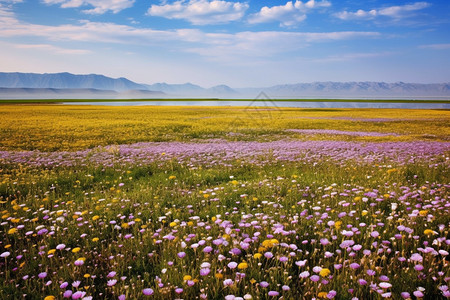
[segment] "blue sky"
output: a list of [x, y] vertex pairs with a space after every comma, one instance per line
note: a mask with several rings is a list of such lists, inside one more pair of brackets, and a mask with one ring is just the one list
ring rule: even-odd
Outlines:
[[158, 1], [128, 0], [0, 0], [0, 72], [31, 72], [40, 73], [67, 72], [78, 74], [102, 74], [113, 77], [125, 77], [140, 83], [154, 83], [158, 82], [179, 83], [191, 82], [206, 87], [222, 84], [238, 87], [259, 87], [287, 83], [322, 81], [369, 81], [433, 83], [450, 81], [450, 0], [430, 1], [329, 0], [283, 1], [246, 1], [174, 0]]

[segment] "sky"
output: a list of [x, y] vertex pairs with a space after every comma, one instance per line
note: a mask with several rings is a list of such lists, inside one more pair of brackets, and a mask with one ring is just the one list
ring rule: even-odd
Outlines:
[[0, 0], [0, 72], [22, 72], [45, 73], [68, 72], [76, 74], [101, 74], [115, 78], [124, 77], [139, 83], [192, 83], [207, 87], [224, 84], [234, 87], [264, 87], [274, 85], [321, 81], [368, 81], [430, 83], [450, 82], [450, 0], [429, 1], [333, 0], [279, 1], [251, 0], [247, 1], [175, 0], [154, 1], [142, 0]]

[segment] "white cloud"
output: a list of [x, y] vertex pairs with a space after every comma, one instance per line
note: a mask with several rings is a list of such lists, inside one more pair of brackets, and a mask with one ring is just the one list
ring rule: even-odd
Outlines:
[[59, 4], [63, 8], [76, 8], [84, 6], [91, 6], [94, 8], [90, 9], [83, 10], [84, 13], [91, 14], [102, 14], [112, 10], [113, 13], [117, 13], [125, 9], [133, 6], [135, 0], [43, 0], [43, 2], [50, 5]]
[[212, 1], [202, 0], [179, 0], [181, 1], [176, 1], [170, 4], [165, 3], [161, 5], [152, 5], [148, 10], [148, 15], [162, 17], [170, 19], [183, 19], [188, 21], [193, 24], [198, 25], [214, 24], [227, 23], [241, 19], [249, 6], [245, 3], [224, 1], [216, 0]]
[[[83, 47], [83, 43], [87, 43], [90, 49], [94, 44], [108, 44], [135, 45], [143, 47], [158, 47], [166, 51], [194, 53], [207, 58], [220, 61], [240, 61], [244, 59], [253, 60], [282, 53], [288, 53], [308, 46], [312, 43], [337, 41], [355, 39], [377, 38], [381, 35], [376, 32], [359, 32], [355, 31], [314, 33], [308, 32], [293, 32], [275, 31], [255, 32], [249, 31], [233, 33], [210, 33], [197, 29], [157, 30], [146, 28], [137, 28], [132, 26], [98, 22], [83, 21], [77, 24], [68, 24], [55, 26], [32, 24], [18, 20], [12, 12], [4, 9], [0, 6], [0, 38], [19, 37], [32, 37], [36, 39], [41, 39], [40, 45], [30, 46], [20, 46], [58, 52], [70, 51], [50, 45], [58, 44], [58, 46], [74, 42]], [[78, 54], [84, 54], [82, 49]]]
[[422, 45], [418, 47], [420, 48], [428, 49], [439, 50], [445, 50], [450, 49], [450, 43], [448, 44], [436, 44]]
[[306, 19], [306, 15], [309, 10], [316, 8], [324, 7], [328, 7], [332, 4], [325, 0], [318, 2], [310, 0], [304, 4], [302, 1], [290, 1], [283, 5], [269, 7], [265, 6], [259, 12], [254, 14], [249, 17], [249, 23], [251, 24], [271, 22], [280, 22], [280, 26], [293, 26], [301, 22]]
[[413, 12], [424, 9], [430, 6], [431, 4], [427, 2], [416, 2], [416, 3], [398, 6], [392, 6], [378, 9], [374, 9], [367, 11], [363, 10], [359, 10], [355, 12], [344, 11], [335, 14], [336, 17], [343, 20], [368, 20], [373, 19], [379, 16], [383, 16], [392, 18], [399, 19], [412, 16]]

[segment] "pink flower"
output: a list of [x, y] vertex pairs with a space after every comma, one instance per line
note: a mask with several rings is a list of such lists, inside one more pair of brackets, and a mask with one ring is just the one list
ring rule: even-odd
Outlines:
[[144, 290], [142, 291], [144, 295], [149, 296], [149, 295], [153, 295], [154, 292], [153, 289], [149, 288], [144, 288], [146, 289], [142, 289]]

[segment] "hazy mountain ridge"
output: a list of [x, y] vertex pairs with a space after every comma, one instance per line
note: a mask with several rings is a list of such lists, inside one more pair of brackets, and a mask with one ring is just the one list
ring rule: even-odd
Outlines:
[[18, 99], [22, 97], [45, 98], [52, 94], [55, 98], [64, 94], [74, 98], [78, 97], [99, 98], [146, 98], [163, 97], [184, 98], [207, 98], [211, 97], [220, 98], [253, 98], [261, 92], [265, 92], [270, 98], [349, 98], [379, 98], [394, 97], [400, 98], [429, 97], [450, 98], [450, 83], [436, 83], [430, 84], [395, 82], [396, 83], [376, 82], [318, 82], [276, 85], [270, 87], [248, 88], [238, 88], [234, 89], [226, 85], [219, 85], [209, 88], [205, 88], [191, 83], [177, 84], [160, 83], [148, 84], [139, 84], [124, 78], [115, 79], [101, 75], [76, 75], [68, 73], [40, 74], [30, 73], [0, 73], [0, 95], [2, 99], [11, 98]]
[[343, 94], [350, 95], [372, 96], [370, 95], [389, 96], [450, 96], [450, 83], [425, 84], [397, 82], [393, 83], [377, 82], [314, 82], [312, 83], [305, 83], [281, 85], [274, 86], [263, 90], [269, 93], [281, 96], [289, 96], [299, 94], [308, 94], [313, 95], [333, 93], [339, 95]]
[[94, 89], [119, 91], [130, 90], [147, 90], [146, 86], [133, 82], [125, 78], [119, 78], [115, 79], [101, 75], [94, 74], [84, 75], [77, 75], [65, 72], [65, 73], [40, 74], [32, 73], [0, 73], [0, 87], [15, 88], [48, 88], [65, 89], [69, 88], [76, 89]]
[[165, 94], [161, 92], [157, 92], [146, 90], [135, 90], [117, 91], [111, 90], [89, 89], [75, 89], [69, 88], [65, 89], [45, 88], [4, 88], [0, 87], [0, 99], [135, 99], [154, 98], [158, 97], [160, 98], [165, 96]]

